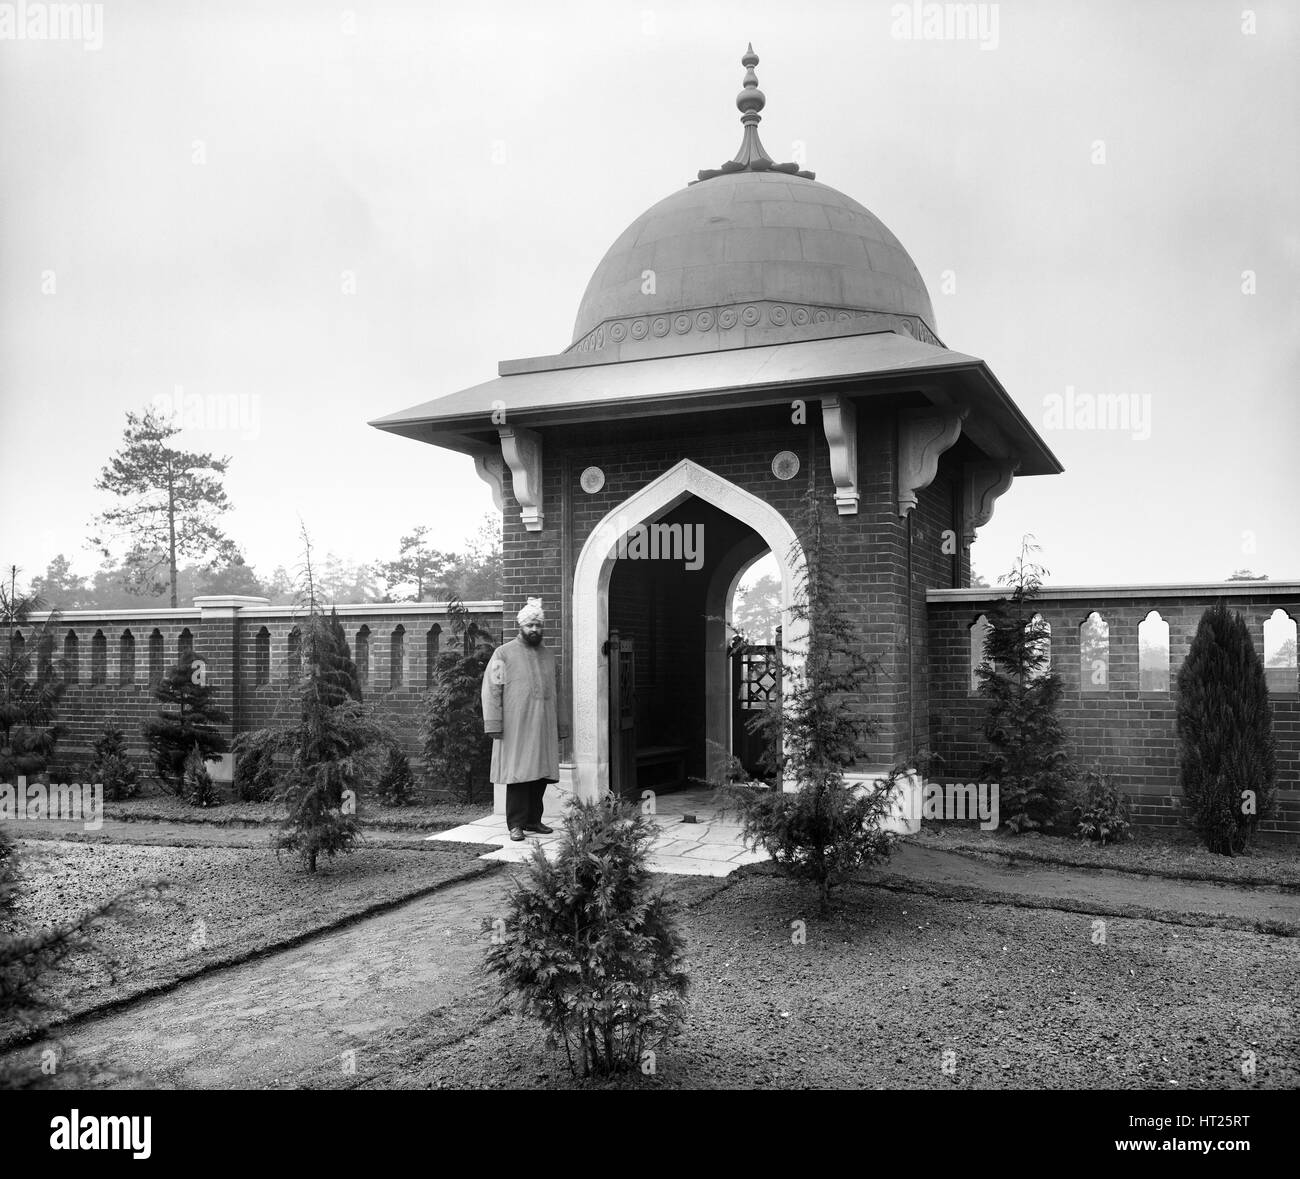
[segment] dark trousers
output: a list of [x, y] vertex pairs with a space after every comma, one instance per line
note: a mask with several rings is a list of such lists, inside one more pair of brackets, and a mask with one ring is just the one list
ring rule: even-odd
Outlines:
[[547, 783], [544, 779], [518, 783], [508, 783], [506, 789], [506, 816], [508, 829], [520, 828], [540, 824], [542, 819], [543, 799]]

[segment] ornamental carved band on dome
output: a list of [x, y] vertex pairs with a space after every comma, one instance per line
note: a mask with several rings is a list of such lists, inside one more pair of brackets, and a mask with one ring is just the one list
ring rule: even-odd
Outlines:
[[878, 330], [895, 332], [934, 346], [943, 346], [918, 316], [852, 309], [762, 301], [758, 302], [607, 321], [594, 328], [569, 348], [569, 352], [588, 353], [602, 350], [607, 344], [618, 345], [628, 340], [643, 341], [649, 336], [662, 339], [672, 333], [679, 335], [712, 332], [726, 333], [737, 327], [801, 327], [861, 320]]

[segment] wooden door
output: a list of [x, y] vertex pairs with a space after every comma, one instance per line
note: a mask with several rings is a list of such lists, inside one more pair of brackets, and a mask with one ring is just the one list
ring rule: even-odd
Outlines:
[[609, 756], [610, 790], [617, 795], [634, 800], [639, 798], [636, 768], [635, 691], [635, 662], [634, 639], [620, 637], [618, 631], [612, 629], [605, 648], [609, 664]]

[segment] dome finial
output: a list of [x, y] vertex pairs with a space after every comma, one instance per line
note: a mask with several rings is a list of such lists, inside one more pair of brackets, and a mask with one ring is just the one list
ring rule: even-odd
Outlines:
[[779, 171], [809, 179], [815, 179], [815, 173], [801, 170], [796, 163], [776, 164], [765, 151], [758, 136], [758, 124], [767, 99], [759, 88], [755, 69], [760, 60], [750, 42], [740, 62], [746, 69], [742, 89], [736, 99], [736, 104], [741, 113], [741, 121], [744, 128], [741, 146], [735, 157], [717, 169], [700, 170], [697, 182], [740, 171]]

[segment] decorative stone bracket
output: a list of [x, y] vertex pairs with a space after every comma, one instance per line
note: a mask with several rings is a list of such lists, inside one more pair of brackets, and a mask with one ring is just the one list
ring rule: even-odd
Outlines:
[[494, 503], [498, 511], [504, 510], [503, 492], [504, 476], [504, 461], [500, 453], [483, 453], [474, 456], [475, 471], [491, 490]]
[[821, 398], [823, 427], [829, 447], [831, 471], [835, 485], [835, 502], [840, 515], [857, 514], [859, 506], [856, 409], [852, 401], [837, 396]]
[[963, 540], [968, 546], [974, 542], [977, 529], [988, 523], [992, 516], [996, 499], [1008, 489], [1020, 465], [1019, 460], [998, 460], [966, 464], [964, 472], [963, 501]]
[[936, 476], [941, 455], [956, 443], [961, 433], [962, 422], [968, 415], [969, 409], [961, 408], [945, 413], [903, 412], [899, 420], [899, 459], [897, 497], [899, 517], [906, 517], [918, 502], [917, 492], [929, 486]]
[[542, 498], [542, 444], [540, 436], [534, 431], [525, 428], [505, 426], [499, 429], [503, 459], [511, 471], [514, 496], [521, 506], [521, 515], [526, 531], [542, 531], [544, 516]]

